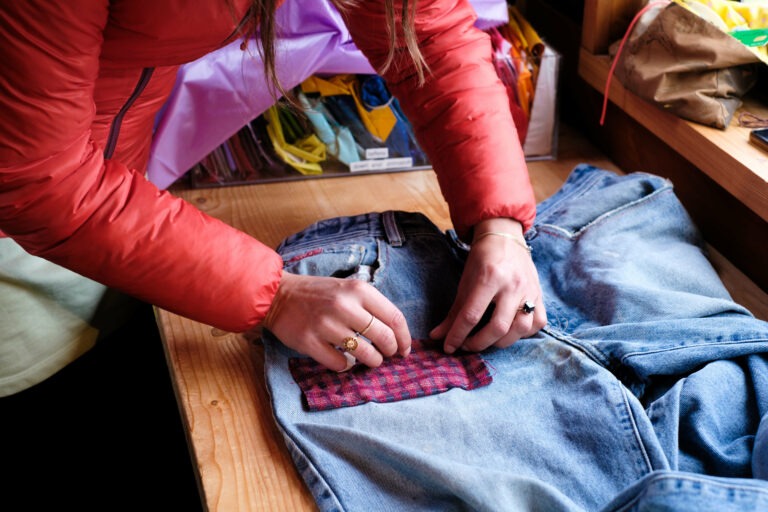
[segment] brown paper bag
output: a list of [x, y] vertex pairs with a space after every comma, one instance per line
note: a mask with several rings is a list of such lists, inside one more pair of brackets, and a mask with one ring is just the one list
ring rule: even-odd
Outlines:
[[[736, 39], [700, 16], [675, 3], [649, 10], [635, 27], [627, 40], [616, 61], [615, 76], [628, 90], [668, 111], [688, 120], [722, 129], [727, 127], [744, 94], [756, 84], [757, 66], [763, 65], [757, 55]], [[610, 50], [615, 54], [619, 45], [615, 43]]]

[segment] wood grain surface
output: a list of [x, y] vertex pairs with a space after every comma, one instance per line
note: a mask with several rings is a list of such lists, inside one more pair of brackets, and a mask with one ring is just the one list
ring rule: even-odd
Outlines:
[[[295, 470], [273, 418], [263, 374], [264, 362], [262, 348], [236, 334], [216, 332], [209, 327], [157, 308], [156, 315], [180, 409], [186, 426], [191, 455], [195, 466], [204, 507], [210, 511], [316, 510], [314, 501]], [[443, 229], [450, 227], [448, 211], [432, 171], [414, 171], [385, 174], [312, 179], [260, 185], [173, 191], [200, 209], [254, 236], [269, 246], [275, 246], [285, 237], [320, 219], [391, 209], [421, 211]], [[583, 162], [621, 172], [576, 133], [562, 126], [558, 160], [529, 162], [529, 170], [538, 201], [555, 192], [575, 165]], [[768, 315], [766, 296], [723, 258], [719, 258], [716, 265], [736, 297], [743, 299], [763, 315]]]

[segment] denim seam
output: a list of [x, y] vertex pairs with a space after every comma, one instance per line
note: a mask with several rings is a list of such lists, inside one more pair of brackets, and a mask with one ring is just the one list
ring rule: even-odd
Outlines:
[[280, 254], [285, 263], [294, 263], [313, 256], [334, 255], [348, 253], [352, 251], [358, 251], [365, 245], [356, 243], [343, 246], [324, 247], [326, 246], [318, 246], [311, 249], [293, 250], [285, 252]]
[[610, 357], [593, 345], [583, 343], [577, 339], [564, 333], [554, 329], [550, 326], [546, 326], [541, 330], [556, 339], [561, 341], [575, 348], [584, 353], [594, 361], [603, 367], [610, 370]]
[[751, 339], [725, 341], [705, 343], [692, 346], [688, 345], [680, 347], [672, 347], [654, 350], [629, 352], [622, 356], [621, 361], [623, 363], [634, 357], [640, 357], [647, 355], [685, 350], [689, 350], [693, 348], [717, 346], [720, 347], [726, 345], [741, 345], [747, 343], [763, 343], [768, 342], [768, 339], [760, 338], [753, 338]]
[[[284, 419], [278, 416], [273, 409], [272, 414], [274, 422], [282, 436], [286, 446], [292, 459], [294, 459], [294, 454], [298, 454], [302, 457], [302, 462], [307, 464], [307, 468], [299, 469], [296, 459], [294, 463], [307, 489], [309, 490], [319, 507], [323, 500], [332, 500], [335, 506], [340, 510], [344, 510], [340, 500], [333, 488], [322, 473], [315, 464], [310, 454], [305, 451], [287, 428], [283, 424]], [[264, 370], [264, 375], [267, 385], [267, 390], [271, 401], [274, 392], [271, 388], [267, 376], [268, 370], [266, 364]], [[317, 493], [317, 483], [322, 484], [324, 491], [328, 493], [327, 497], [322, 495], [325, 493]], [[307, 478], [308, 472], [318, 479], [312, 486]], [[276, 336], [272, 343], [278, 342]], [[267, 359], [270, 357], [265, 354]]]
[[652, 472], [654, 468], [651, 461], [641, 435], [638, 428], [636, 419], [628, 400], [626, 387], [622, 385], [619, 385], [624, 405], [631, 423], [632, 432], [638, 447], [646, 466], [648, 472]]
[[[546, 199], [539, 203], [538, 216], [543, 217], [550, 211], [563, 203], [572, 199], [577, 199], [589, 192], [594, 188], [599, 185], [602, 178], [609, 174], [607, 171], [595, 172], [600, 170], [586, 163], [576, 167], [590, 166], [593, 170], [592, 174], [586, 178], [582, 175], [579, 176], [579, 180], [575, 182], [569, 180], [573, 175], [573, 173], [556, 194]], [[642, 172], [635, 172], [624, 176], [624, 179], [631, 179], [636, 180], [643, 179], [660, 180], [667, 185], [664, 187], [672, 187], [671, 181], [653, 174]]]
[[[562, 240], [569, 241], [574, 240], [573, 233], [567, 230], [556, 225], [550, 224], [542, 224], [536, 226], [538, 237], [538, 233], [543, 233]], [[535, 249], [532, 254], [536, 254]]]
[[296, 250], [305, 247], [312, 247], [320, 245], [324, 247], [330, 244], [337, 242], [349, 240], [360, 240], [370, 236], [372, 238], [376, 236], [370, 234], [370, 230], [365, 229], [353, 232], [345, 232], [339, 235], [323, 235], [322, 238], [310, 237], [306, 240], [297, 240], [293, 241], [289, 240], [284, 241], [276, 250], [279, 253]]
[[[285, 242], [279, 246], [276, 250], [279, 254], [283, 254], [308, 248], [312, 248], [320, 246], [324, 247], [324, 252], [332, 252], [332, 249], [326, 249], [327, 246], [336, 243], [342, 243], [353, 240], [355, 245], [360, 245], [364, 241], [366, 237], [377, 240], [386, 240], [384, 232], [379, 232], [373, 233], [369, 230], [361, 230], [354, 232], [346, 232], [340, 235], [333, 235], [323, 236], [322, 239], [314, 238], [305, 241]], [[442, 238], [444, 237], [443, 232], [425, 231], [423, 232], [407, 232], [408, 237], [421, 237], [428, 236]]]
[[[661, 474], [651, 476], [648, 481], [642, 492], [634, 495], [631, 500], [627, 502], [619, 508], [613, 510], [613, 512], [621, 512], [631, 510], [643, 497], [651, 486], [662, 480], [681, 480], [693, 483], [702, 483], [701, 479], [678, 475], [669, 475], [665, 472]], [[706, 485], [726, 489], [732, 489], [768, 495], [767, 491], [758, 487], [754, 487], [742, 485], [725, 484], [715, 481], [706, 481]]]
[[[615, 372], [611, 368], [610, 359], [592, 345], [583, 345], [576, 339], [564, 334], [545, 327], [542, 330], [554, 338], [567, 344], [583, 353], [589, 358], [615, 376]], [[647, 472], [652, 472], [654, 469], [641, 435], [637, 426], [637, 422], [628, 401], [626, 388], [617, 377], [617, 385], [619, 386], [622, 399], [623, 406], [631, 424], [632, 435], [635, 440], [638, 449], [646, 466]], [[598, 357], [598, 354], [603, 357]]]
[[603, 214], [599, 216], [589, 223], [584, 226], [575, 233], [575, 237], [580, 237], [582, 233], [596, 225], [620, 215], [624, 215], [630, 212], [627, 211], [638, 206], [645, 206], [645, 203], [654, 201], [660, 199], [659, 196], [663, 193], [671, 193], [673, 189], [671, 186], [666, 186], [656, 190], [652, 193], [630, 202]]
[[[564, 202], [582, 195], [591, 190], [604, 175], [602, 172], [593, 172], [587, 179], [580, 177], [580, 180], [575, 182], [567, 180], [557, 193], [549, 198], [539, 203], [538, 216], [544, 216], [550, 211]], [[596, 170], [597, 168], [589, 166]]]
[[[753, 491], [768, 496], [768, 489], [755, 486], [742, 485], [731, 483], [724, 483], [712, 480], [713, 481], [708, 480], [705, 485], [715, 487], [726, 489], [736, 489], [746, 491]], [[682, 480], [694, 483], [700, 483], [702, 479], [690, 477], [685, 475], [673, 475], [668, 477], [663, 475], [658, 475], [651, 478], [651, 482], [658, 480], [672, 478], [676, 480]], [[713, 476], [712, 478], [724, 478], [722, 477], [717, 477]], [[709, 475], [701, 475], [704, 476], [711, 476]], [[757, 478], [756, 481], [760, 481]]]
[[[322, 502], [324, 511], [328, 509], [324, 502], [332, 499], [334, 506], [333, 510], [345, 510], [334, 490], [325, 477], [320, 469], [316, 465], [309, 454], [303, 449], [283, 427], [277, 420], [276, 423], [283, 434], [284, 439], [292, 445], [293, 450], [301, 455], [303, 463], [307, 464], [306, 468], [300, 472], [302, 479], [308, 489], [315, 496], [318, 484], [322, 484], [323, 493], [317, 493], [315, 500], [319, 506]], [[312, 485], [306, 480], [306, 472], [310, 472], [318, 480]], [[327, 496], [322, 495], [327, 492]]]
[[625, 214], [630, 209], [640, 205], [644, 205], [646, 201], [656, 200], [661, 193], [672, 191], [672, 187], [669, 185], [658, 189], [651, 193], [633, 201], [624, 204], [618, 207], [608, 211], [598, 216], [575, 231], [570, 231], [554, 224], [543, 223], [536, 226], [539, 228], [544, 227], [550, 227], [568, 235], [572, 239], [579, 238], [585, 231], [602, 222], [617, 215]]
[[[559, 226], [552, 224], [537, 224], [538, 231], [542, 232], [549, 233], [556, 236], [561, 235], [567, 240], [573, 239], [573, 233]], [[544, 228], [548, 228], [558, 232], [559, 233], [552, 233], [547, 229], [541, 229]]]
[[377, 240], [377, 249], [378, 253], [376, 259], [377, 263], [377, 267], [371, 276], [371, 283], [374, 287], [378, 284], [379, 280], [383, 278], [388, 267], [389, 253], [391, 247], [385, 239], [381, 238]]

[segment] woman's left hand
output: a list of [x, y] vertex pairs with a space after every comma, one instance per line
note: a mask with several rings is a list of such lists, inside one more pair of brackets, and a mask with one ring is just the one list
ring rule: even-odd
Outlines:
[[[432, 330], [429, 336], [433, 339], [444, 339], [444, 351], [452, 353], [459, 348], [470, 351], [480, 351], [492, 346], [502, 348], [510, 346], [521, 338], [531, 336], [545, 326], [547, 321], [538, 274], [527, 248], [520, 223], [510, 219], [497, 218], [483, 221], [474, 226], [474, 240], [459, 285], [457, 295], [446, 319]], [[476, 332], [470, 335], [473, 329], [480, 323], [490, 306], [493, 306], [489, 321]]]

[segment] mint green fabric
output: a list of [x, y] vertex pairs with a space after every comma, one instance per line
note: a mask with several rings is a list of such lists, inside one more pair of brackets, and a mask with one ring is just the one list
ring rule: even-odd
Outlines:
[[12, 395], [45, 380], [94, 346], [100, 333], [113, 328], [126, 313], [130, 299], [117, 297], [116, 293], [100, 284], [45, 260], [28, 254], [10, 238], [1, 238], [0, 243], [0, 342], [0, 396]]
[[349, 128], [336, 122], [320, 101], [310, 101], [303, 92], [298, 92], [297, 97], [302, 106], [306, 109], [304, 113], [313, 126], [316, 134], [326, 145], [328, 153], [347, 165], [361, 160], [360, 150]]

